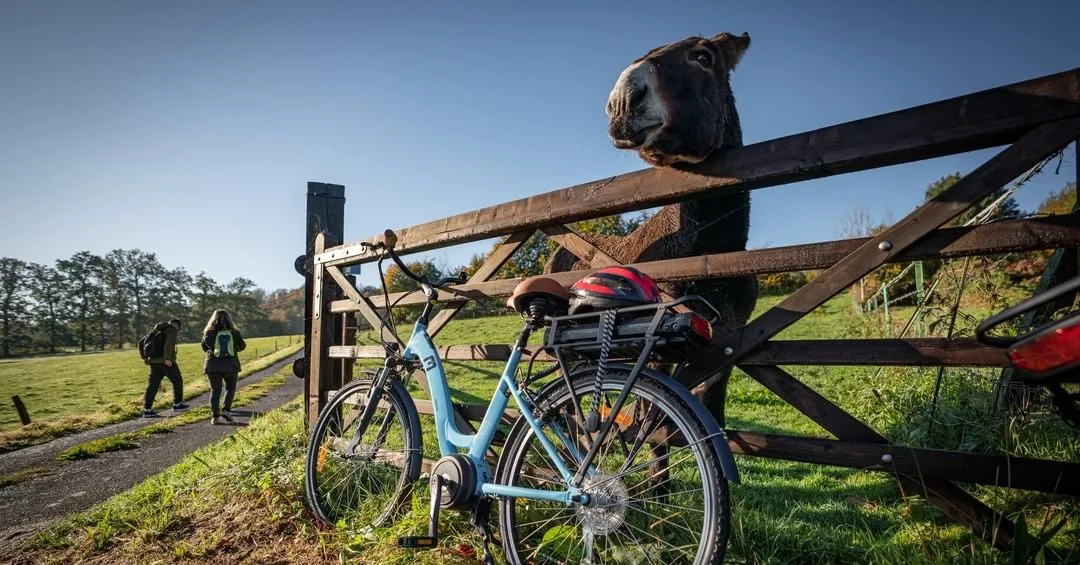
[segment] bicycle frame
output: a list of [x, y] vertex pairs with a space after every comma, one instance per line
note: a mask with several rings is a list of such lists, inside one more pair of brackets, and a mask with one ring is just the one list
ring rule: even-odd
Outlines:
[[[513, 397], [522, 414], [567, 484], [567, 489], [563, 491], [544, 490], [502, 485], [485, 481], [478, 481], [477, 494], [553, 501], [567, 504], [585, 501], [587, 496], [571, 485], [574, 474], [545, 434], [528, 401], [523, 395], [514, 378], [518, 368], [528, 332], [524, 332], [511, 352], [491, 401], [476, 434], [463, 433], [452, 418], [453, 409], [446, 375], [434, 343], [428, 333], [426, 320], [421, 319], [416, 323], [402, 356], [408, 360], [419, 360], [428, 380], [440, 452], [443, 457], [468, 449], [467, 455], [480, 470], [489, 468], [483, 456], [493, 442], [497, 425], [504, 414], [510, 397]], [[561, 437], [564, 444], [575, 451], [574, 444]], [[481, 473], [488, 476], [492, 473]], [[554, 431], [561, 436], [559, 430]]]

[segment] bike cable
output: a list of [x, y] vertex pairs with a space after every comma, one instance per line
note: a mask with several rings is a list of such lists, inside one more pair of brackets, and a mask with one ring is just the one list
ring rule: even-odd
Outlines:
[[616, 314], [615, 310], [608, 310], [601, 313], [600, 332], [600, 351], [596, 373], [594, 381], [593, 400], [592, 406], [586, 421], [586, 429], [588, 433], [594, 433], [600, 429], [600, 409], [602, 386], [613, 338], [613, 333], [615, 328]]

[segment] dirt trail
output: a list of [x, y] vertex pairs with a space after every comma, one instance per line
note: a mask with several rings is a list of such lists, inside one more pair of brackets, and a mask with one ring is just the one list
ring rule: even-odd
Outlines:
[[[0, 556], [13, 545], [53, 522], [73, 512], [83, 510], [133, 486], [172, 465], [193, 451], [237, 431], [253, 415], [261, 414], [281, 406], [303, 392], [303, 380], [291, 377], [285, 383], [259, 399], [238, 409], [237, 426], [215, 426], [204, 420], [174, 429], [172, 433], [152, 435], [138, 441], [139, 449], [106, 453], [92, 459], [67, 462], [56, 461], [56, 456], [65, 449], [84, 442], [138, 429], [164, 420], [160, 418], [131, 420], [61, 438], [48, 443], [0, 455], [0, 475], [8, 475], [26, 470], [47, 469], [48, 473], [0, 489]], [[237, 382], [238, 390], [271, 376], [298, 357], [299, 353]], [[186, 401], [193, 408], [209, 403], [209, 392]]]

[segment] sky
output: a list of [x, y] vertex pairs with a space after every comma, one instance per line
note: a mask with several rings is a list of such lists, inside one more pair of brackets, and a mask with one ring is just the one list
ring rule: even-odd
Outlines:
[[[644, 167], [636, 154], [614, 149], [606, 133], [605, 100], [622, 68], [651, 48], [693, 35], [750, 32], [752, 44], [731, 78], [747, 144], [754, 143], [1080, 67], [1080, 1], [753, 2], [414, 2], [276, 1], [6, 0], [0, 3], [0, 255], [47, 264], [82, 250], [103, 254], [118, 247], [154, 251], [164, 265], [208, 274], [223, 283], [242, 275], [268, 290], [301, 286], [292, 261], [303, 252], [306, 182], [345, 184], [347, 241]], [[927, 185], [952, 171], [967, 173], [999, 150], [982, 151], [753, 192], [750, 248], [835, 239], [842, 218], [861, 205], [877, 220], [898, 220], [920, 203]], [[1056, 164], [1022, 189], [1016, 198], [1027, 211], [1075, 177], [1075, 153], [1070, 149], [1058, 171]], [[459, 265], [491, 247], [490, 240], [423, 254], [444, 265]], [[373, 269], [366, 267], [360, 281], [374, 282]]]

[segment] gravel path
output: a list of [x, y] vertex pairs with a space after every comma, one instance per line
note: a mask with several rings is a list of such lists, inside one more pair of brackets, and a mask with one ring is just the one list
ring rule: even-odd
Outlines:
[[[73, 445], [138, 429], [163, 420], [159, 418], [131, 420], [61, 438], [48, 443], [0, 455], [0, 476], [30, 469], [48, 469], [48, 473], [0, 489], [0, 554], [29, 535], [71, 513], [86, 509], [134, 486], [146, 478], [163, 470], [197, 449], [233, 433], [248, 420], [247, 416], [261, 414], [283, 405], [303, 392], [303, 380], [290, 376], [286, 383], [259, 399], [238, 409], [237, 426], [212, 426], [205, 420], [174, 429], [172, 433], [152, 435], [139, 441], [138, 449], [106, 453], [91, 459], [66, 462], [56, 461], [56, 455]], [[238, 382], [238, 389], [267, 378], [292, 362], [302, 351]], [[192, 408], [208, 403], [209, 392], [186, 401]]]

